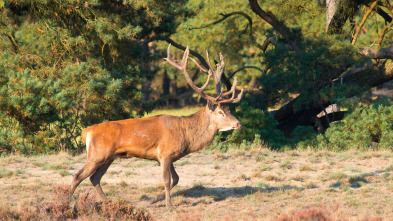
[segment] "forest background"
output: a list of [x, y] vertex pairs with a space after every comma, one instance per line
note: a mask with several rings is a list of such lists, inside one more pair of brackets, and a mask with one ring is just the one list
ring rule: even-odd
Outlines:
[[[209, 51], [212, 63], [221, 51], [225, 58], [226, 70], [222, 80], [224, 89], [230, 88], [234, 77], [238, 77], [239, 83], [245, 90], [245, 96], [240, 104], [231, 108], [236, 116], [244, 124], [243, 129], [219, 134], [212, 147], [226, 151], [230, 146], [246, 145], [252, 142], [263, 143], [274, 149], [311, 148], [325, 148], [335, 150], [351, 149], [391, 149], [393, 145], [393, 115], [391, 83], [393, 76], [393, 3], [388, 0], [326, 0], [300, 0], [258, 1], [184, 0], [167, 2], [158, 0], [140, 1], [89, 0], [85, 1], [65, 0], [0, 0], [0, 153], [5, 154], [16, 153], [27, 154], [56, 152], [65, 150], [77, 153], [84, 149], [80, 138], [81, 130], [87, 126], [109, 120], [116, 120], [143, 116], [154, 109], [175, 108], [203, 105], [203, 100], [196, 96], [176, 70], [163, 61], [169, 43], [179, 50], [173, 49], [176, 59], [180, 59], [186, 46], [190, 47], [192, 56], [206, 67], [205, 50]], [[206, 75], [190, 64], [190, 70], [193, 80], [200, 83], [206, 79]], [[215, 92], [212, 86], [207, 92]]]

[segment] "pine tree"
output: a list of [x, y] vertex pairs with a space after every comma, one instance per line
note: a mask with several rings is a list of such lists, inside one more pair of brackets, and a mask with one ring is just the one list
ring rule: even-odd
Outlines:
[[28, 153], [54, 151], [63, 149], [76, 150], [80, 145], [79, 137], [81, 129], [89, 125], [107, 120], [113, 120], [129, 118], [144, 112], [149, 105], [141, 102], [141, 85], [145, 79], [150, 79], [156, 71], [151, 63], [159, 57], [150, 52], [148, 44], [152, 41], [170, 36], [179, 24], [179, 18], [190, 15], [190, 10], [184, 7], [184, 1], [175, 1], [170, 4], [160, 1], [127, 1], [91, 0], [87, 1], [63, 0], [50, 0], [46, 1], [34, 0], [1, 1], [0, 8], [0, 121], [0, 148], [9, 151]]

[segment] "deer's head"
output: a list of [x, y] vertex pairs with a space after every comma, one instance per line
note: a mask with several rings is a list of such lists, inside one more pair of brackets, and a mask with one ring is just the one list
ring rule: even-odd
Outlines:
[[[241, 124], [225, 107], [226, 104], [235, 103], [239, 102], [242, 98], [243, 92], [243, 88], [238, 94], [236, 90], [237, 81], [237, 77], [235, 77], [230, 91], [226, 92], [221, 92], [221, 77], [225, 69], [225, 63], [223, 55], [220, 52], [220, 62], [216, 66], [216, 70], [214, 70], [210, 62], [208, 51], [207, 54], [207, 63], [209, 67], [209, 70], [207, 70], [200, 65], [192, 58], [190, 58], [202, 72], [207, 73], [208, 76], [206, 81], [202, 87], [197, 87], [192, 80], [187, 71], [187, 65], [189, 54], [189, 48], [187, 47], [183, 55], [182, 61], [178, 63], [172, 60], [170, 50], [171, 45], [168, 46], [166, 61], [181, 71], [184, 76], [186, 80], [193, 90], [197, 92], [201, 97], [207, 100], [206, 112], [208, 113], [210, 118], [210, 122], [213, 122], [216, 127], [219, 131], [224, 131], [241, 128]], [[203, 92], [209, 83], [211, 77], [213, 77], [215, 83], [217, 95], [215, 97], [208, 95]]]

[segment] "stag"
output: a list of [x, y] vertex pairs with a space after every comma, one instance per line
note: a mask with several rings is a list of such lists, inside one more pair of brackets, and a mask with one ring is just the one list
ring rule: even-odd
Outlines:
[[[191, 116], [180, 117], [165, 115], [154, 116], [138, 119], [130, 119], [115, 121], [110, 121], [90, 126], [82, 131], [82, 139], [86, 144], [87, 160], [82, 169], [74, 175], [71, 187], [71, 197], [79, 184], [88, 176], [100, 199], [107, 200], [100, 185], [100, 180], [115, 159], [136, 157], [156, 161], [161, 165], [165, 187], [165, 191], [160, 195], [165, 197], [167, 207], [172, 207], [170, 197], [170, 190], [179, 182], [179, 177], [175, 170], [173, 163], [186, 155], [203, 149], [209, 146], [218, 132], [241, 128], [241, 124], [224, 106], [225, 104], [236, 103], [241, 100], [243, 93], [243, 88], [240, 93], [236, 93], [237, 78], [235, 78], [230, 91], [222, 93], [220, 80], [225, 67], [224, 57], [220, 54], [220, 62], [214, 71], [207, 55], [209, 70], [204, 69], [195, 60], [191, 59], [201, 71], [208, 74], [207, 80], [201, 88], [197, 87], [188, 74], [187, 65], [190, 50], [187, 48], [180, 63], [175, 62], [172, 58], [169, 44], [166, 61], [181, 71], [190, 86], [203, 98], [207, 100], [207, 106]], [[217, 96], [213, 97], [203, 92], [209, 83], [210, 77], [213, 77], [216, 85]], [[152, 202], [159, 201], [158, 195]]]

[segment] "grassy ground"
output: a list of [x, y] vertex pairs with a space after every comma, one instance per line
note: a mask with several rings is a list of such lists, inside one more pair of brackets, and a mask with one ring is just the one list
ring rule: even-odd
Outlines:
[[197, 106], [193, 107], [188, 107], [172, 109], [156, 109], [149, 113], [144, 116], [145, 117], [158, 115], [162, 115], [167, 114], [165, 115], [182, 116], [187, 116], [192, 114], [198, 111], [204, 107], [202, 106], [199, 107]]
[[[150, 205], [149, 200], [151, 196], [161, 193], [163, 189], [161, 171], [157, 163], [138, 159], [126, 159], [115, 161], [103, 178], [103, 189], [109, 198], [116, 202], [126, 202], [139, 208], [143, 208], [156, 220], [266, 220], [289, 220], [290, 216], [321, 216], [329, 217], [333, 220], [389, 220], [393, 215], [393, 153], [389, 151], [375, 151], [361, 152], [355, 151], [339, 152], [300, 150], [285, 152], [274, 152], [262, 147], [251, 150], [231, 150], [226, 153], [215, 151], [206, 151], [189, 155], [174, 164], [180, 177], [180, 182], [172, 191], [174, 210], [166, 209], [163, 201]], [[28, 157], [12, 156], [0, 158], [0, 210], [23, 211], [27, 208], [45, 207], [48, 203], [57, 201], [56, 188], [69, 186], [73, 175], [82, 167], [86, 157], [85, 154], [74, 156], [64, 153], [49, 155]], [[70, 207], [84, 197], [87, 202], [86, 194], [95, 197], [89, 180], [85, 180], [78, 188]], [[83, 219], [97, 219], [98, 215], [86, 215]], [[54, 212], [46, 208], [47, 213]]]

